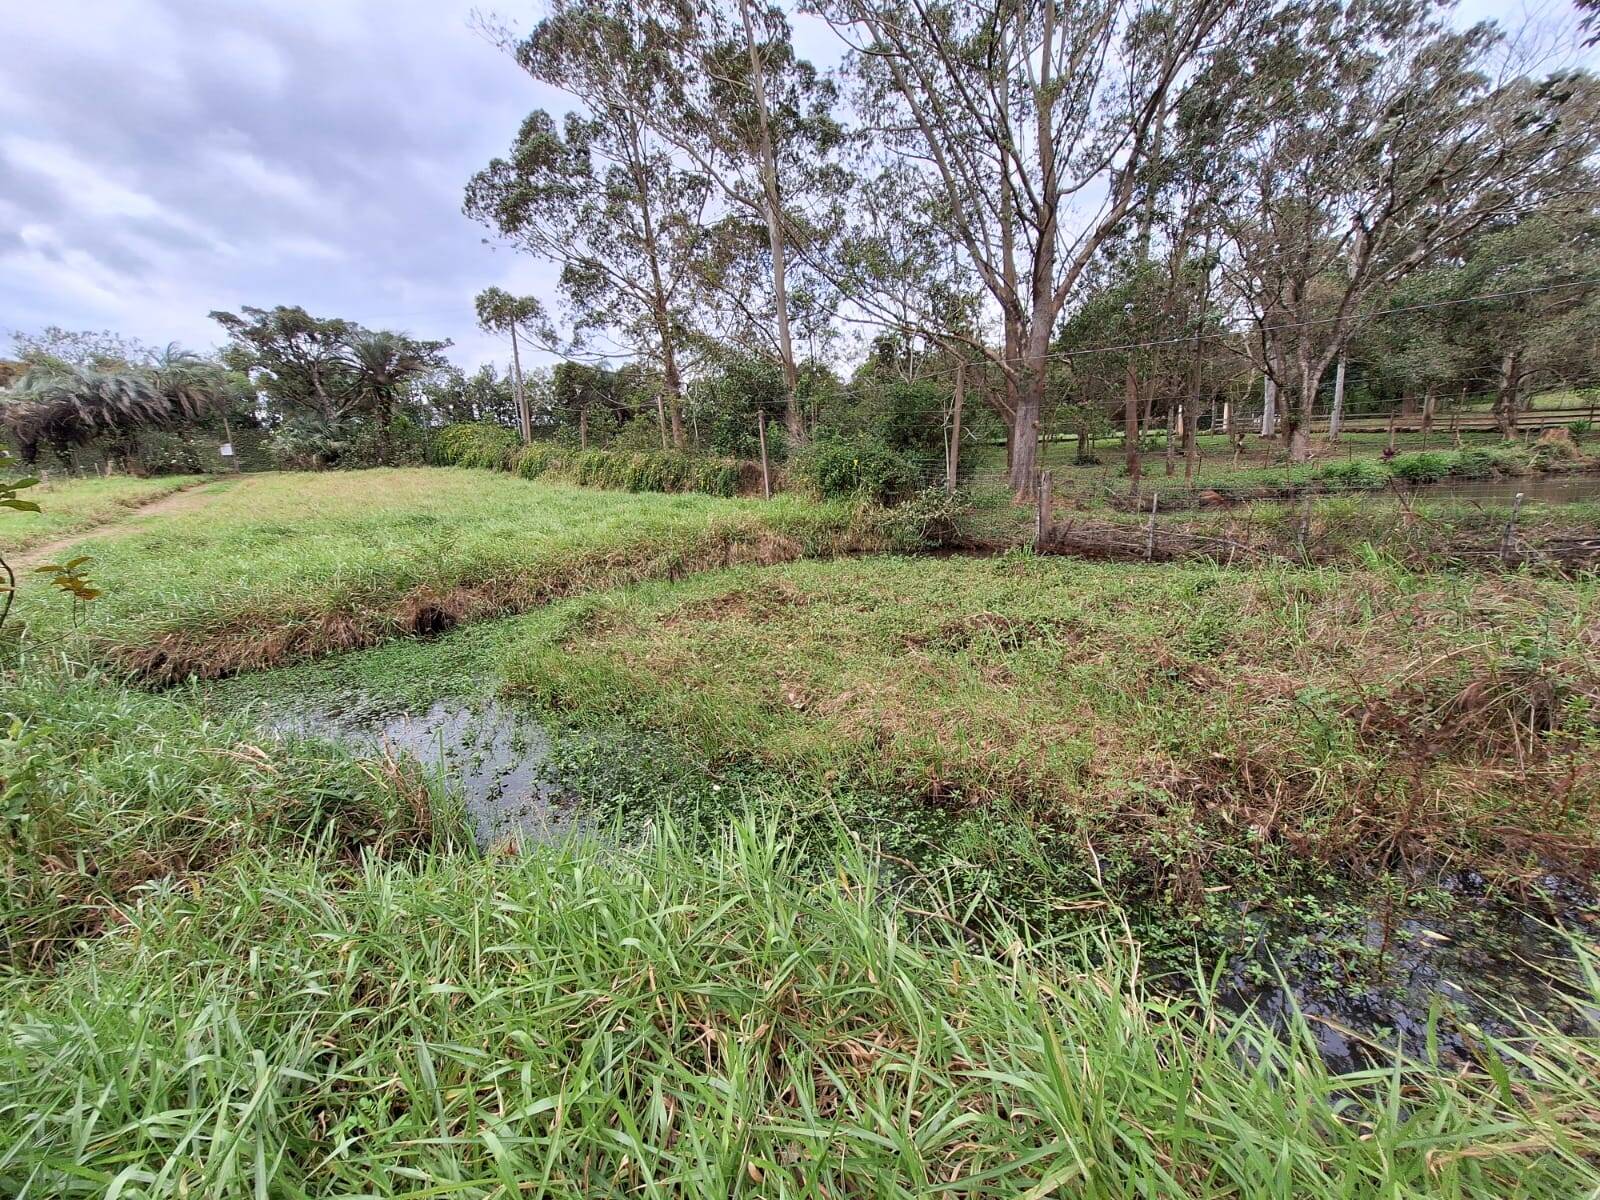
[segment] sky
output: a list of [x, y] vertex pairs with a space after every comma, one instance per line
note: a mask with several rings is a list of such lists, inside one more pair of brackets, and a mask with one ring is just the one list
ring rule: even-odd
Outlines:
[[[460, 213], [463, 189], [471, 174], [508, 148], [523, 117], [533, 108], [565, 109], [565, 98], [529, 78], [474, 27], [472, 0], [0, 0], [0, 357], [14, 331], [35, 332], [48, 325], [117, 332], [154, 344], [206, 349], [222, 340], [210, 310], [298, 303], [313, 313], [453, 341], [449, 356], [464, 367], [510, 355], [504, 342], [475, 328], [472, 297], [489, 285], [553, 300], [555, 274], [549, 266], [485, 241], [488, 231]], [[1562, 20], [1567, 1], [1466, 0], [1460, 19]], [[840, 50], [825, 25], [804, 18], [796, 24], [800, 51], [822, 66], [836, 65]], [[522, 29], [540, 16], [538, 0], [497, 9]]]

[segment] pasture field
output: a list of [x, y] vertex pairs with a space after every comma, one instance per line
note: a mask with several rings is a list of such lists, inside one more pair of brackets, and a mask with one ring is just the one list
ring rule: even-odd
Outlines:
[[[791, 497], [766, 504], [687, 495], [633, 495], [542, 484], [484, 471], [417, 469], [245, 476], [197, 507], [154, 525], [83, 541], [75, 552], [93, 556], [93, 576], [107, 593], [79, 626], [96, 656], [158, 683], [214, 676], [367, 645], [398, 635], [435, 632], [454, 624], [526, 609], [567, 593], [639, 579], [680, 575], [711, 565], [836, 553], [853, 546], [851, 506], [807, 504]], [[60, 608], [24, 599], [23, 614], [50, 626], [61, 623]]]

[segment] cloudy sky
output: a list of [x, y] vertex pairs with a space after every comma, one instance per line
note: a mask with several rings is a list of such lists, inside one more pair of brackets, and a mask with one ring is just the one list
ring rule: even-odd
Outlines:
[[[0, 0], [0, 354], [12, 333], [56, 324], [75, 329], [108, 329], [158, 344], [173, 340], [201, 349], [219, 341], [209, 310], [299, 303], [315, 313], [455, 340], [451, 356], [464, 365], [507, 356], [504, 346], [474, 329], [471, 298], [489, 283], [549, 297], [552, 274], [538, 263], [484, 244], [484, 230], [460, 214], [461, 191], [472, 172], [503, 151], [529, 108], [563, 108], [562, 98], [534, 83], [471, 27], [471, 0]], [[801, 29], [802, 50], [823, 64], [837, 57], [826, 30], [811, 23]], [[525, 27], [539, 15], [538, 0], [495, 6]], [[1469, 0], [1470, 15], [1507, 14], [1506, 0]], [[1550, 0], [1533, 15], [1560, 18], [1567, 0]]]

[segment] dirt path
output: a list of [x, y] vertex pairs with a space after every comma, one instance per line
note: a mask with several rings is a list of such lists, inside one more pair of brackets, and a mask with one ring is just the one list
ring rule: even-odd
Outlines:
[[8, 560], [19, 576], [36, 566], [56, 559], [65, 551], [88, 539], [131, 532], [140, 527], [131, 523], [132, 518], [175, 515], [200, 510], [214, 502], [224, 489], [216, 486], [219, 482], [231, 482], [235, 486], [243, 486], [246, 481], [242, 478], [236, 482], [209, 480], [184, 487], [141, 505], [131, 507], [111, 520], [32, 546]]

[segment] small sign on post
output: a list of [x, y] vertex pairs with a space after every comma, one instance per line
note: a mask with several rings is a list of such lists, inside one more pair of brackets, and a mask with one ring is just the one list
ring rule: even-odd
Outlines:
[[231, 442], [222, 442], [219, 447], [219, 456], [226, 458], [231, 458], [234, 454], [234, 450]]

